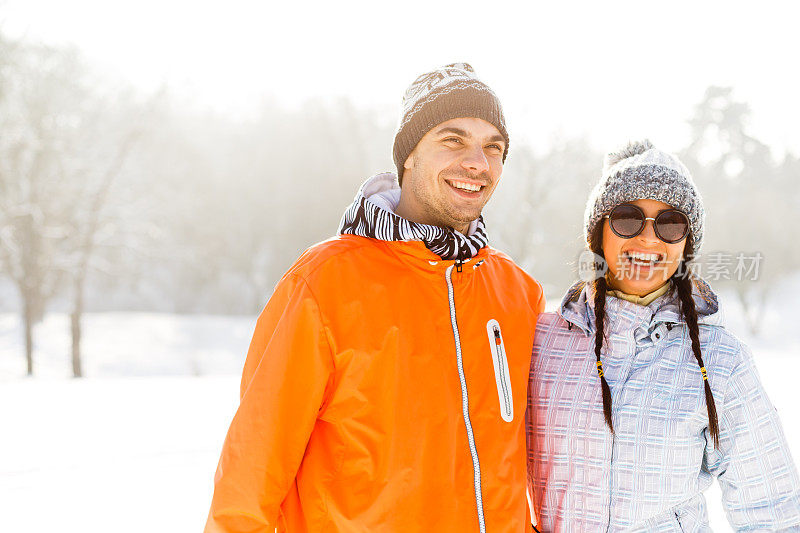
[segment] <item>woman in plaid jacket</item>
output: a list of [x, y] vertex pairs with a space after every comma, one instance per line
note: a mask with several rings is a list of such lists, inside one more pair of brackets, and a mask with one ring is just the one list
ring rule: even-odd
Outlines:
[[539, 531], [710, 531], [703, 492], [717, 477], [730, 524], [737, 530], [800, 531], [800, 482], [776, 412], [761, 384], [749, 349], [724, 328], [716, 296], [706, 283], [691, 274], [687, 266], [702, 244], [704, 215], [702, 200], [684, 164], [643, 140], [607, 157], [603, 175], [588, 200], [584, 223], [589, 250], [581, 259], [581, 279], [567, 293], [557, 312], [540, 315], [534, 339], [527, 420], [529, 493]]

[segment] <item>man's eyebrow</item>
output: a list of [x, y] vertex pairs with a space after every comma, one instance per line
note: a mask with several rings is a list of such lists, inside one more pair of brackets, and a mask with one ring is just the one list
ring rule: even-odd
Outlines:
[[469, 138], [472, 136], [467, 132], [459, 128], [448, 126], [449, 127], [444, 127], [437, 131], [435, 135], [440, 135], [446, 133], [451, 133], [465, 138]]
[[[471, 138], [471, 134], [462, 129], [450, 126], [442, 128], [436, 132], [436, 135], [441, 135], [447, 133], [454, 134], [466, 138]], [[491, 137], [487, 142], [501, 142], [505, 143], [505, 138], [501, 135], [498, 134]]]

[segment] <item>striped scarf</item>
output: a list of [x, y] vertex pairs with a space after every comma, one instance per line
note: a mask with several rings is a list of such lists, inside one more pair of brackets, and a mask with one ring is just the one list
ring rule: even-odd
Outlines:
[[475, 256], [481, 248], [487, 246], [488, 241], [482, 216], [472, 223], [466, 236], [450, 228], [436, 226], [412, 222], [401, 217], [392, 211], [396, 204], [391, 198], [399, 198], [399, 187], [396, 176], [390, 172], [371, 177], [362, 185], [353, 202], [344, 214], [340, 223], [338, 233], [356, 235], [386, 241], [398, 241], [421, 240], [427, 248], [444, 260], [467, 259]]

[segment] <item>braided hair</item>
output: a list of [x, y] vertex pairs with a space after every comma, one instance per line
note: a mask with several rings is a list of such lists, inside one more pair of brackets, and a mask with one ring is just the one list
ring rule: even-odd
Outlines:
[[719, 431], [718, 418], [715, 403], [701, 352], [697, 312], [692, 295], [692, 283], [691, 276], [683, 262], [672, 279], [681, 303], [681, 312], [688, 327], [693, 353], [700, 368], [703, 380], [709, 424], [709, 429], [715, 448], [719, 449]]
[[[704, 383], [705, 397], [709, 422], [709, 429], [715, 448], [719, 448], [719, 426], [715, 403], [709, 382], [700, 347], [698, 317], [692, 294], [692, 276], [686, 264], [693, 259], [694, 249], [692, 234], [687, 237], [683, 260], [676, 271], [670, 279], [677, 293], [680, 303], [681, 314], [688, 327], [692, 350], [700, 368]], [[614, 432], [612, 417], [612, 402], [610, 389], [602, 368], [601, 352], [605, 338], [605, 305], [608, 286], [604, 275], [599, 275], [594, 282], [595, 296], [594, 300], [596, 333], [595, 338], [595, 350], [597, 370], [601, 383], [604, 417], [612, 435]], [[603, 224], [597, 224], [590, 237], [590, 250], [600, 257], [604, 256], [602, 246]]]

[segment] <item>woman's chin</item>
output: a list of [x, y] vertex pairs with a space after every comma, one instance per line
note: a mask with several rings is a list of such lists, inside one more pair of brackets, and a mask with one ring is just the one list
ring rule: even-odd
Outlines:
[[663, 279], [659, 274], [651, 279], [632, 280], [628, 279], [612, 279], [611, 284], [611, 288], [615, 290], [619, 290], [626, 294], [638, 296], [645, 296], [653, 292], [663, 286], [668, 281]]

